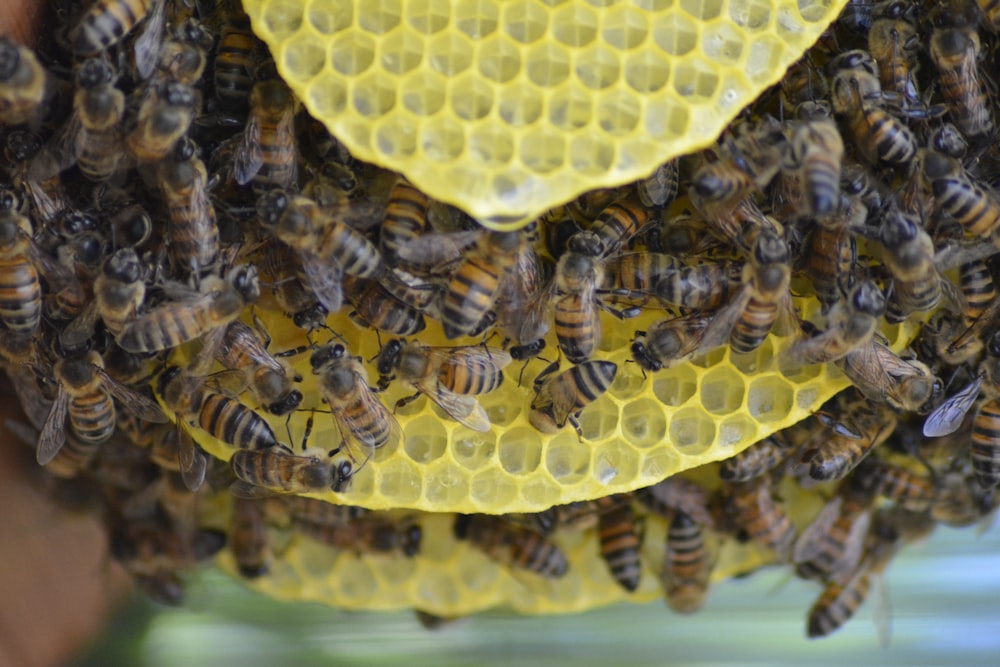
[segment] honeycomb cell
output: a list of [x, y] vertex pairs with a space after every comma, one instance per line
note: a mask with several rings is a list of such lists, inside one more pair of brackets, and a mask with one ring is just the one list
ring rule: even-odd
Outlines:
[[389, 32], [400, 24], [402, 11], [402, 0], [366, 0], [365, 12], [359, 13], [356, 21], [358, 26], [362, 29], [376, 35], [381, 35]]
[[612, 49], [601, 43], [597, 43], [584, 49], [577, 51], [574, 55], [574, 72], [578, 81], [588, 88], [594, 90], [602, 90], [617, 83], [621, 73], [620, 55]]
[[379, 478], [379, 493], [393, 499], [396, 506], [412, 504], [420, 497], [422, 488], [422, 476], [414, 463], [401, 459], [397, 459], [383, 463], [378, 468], [377, 474]]
[[517, 44], [501, 35], [497, 35], [484, 41], [479, 47], [480, 55], [478, 59], [478, 68], [481, 75], [491, 81], [501, 84], [509, 82], [520, 74], [522, 65], [521, 52]]
[[625, 57], [625, 79], [629, 86], [635, 91], [642, 94], [655, 93], [668, 84], [670, 73], [670, 62], [664, 55], [652, 50], [644, 50], [629, 54]]
[[372, 571], [376, 578], [379, 591], [394, 590], [401, 590], [415, 577], [418, 566], [415, 559], [405, 558], [386, 558], [384, 567]]
[[423, 61], [426, 47], [422, 38], [413, 32], [399, 29], [379, 42], [379, 61], [382, 67], [390, 73], [399, 76], [403, 75], [419, 67]]
[[697, 377], [693, 369], [688, 366], [681, 365], [658, 372], [654, 377], [653, 386], [653, 394], [666, 406], [676, 407], [685, 403], [694, 396], [697, 391]]
[[560, 85], [569, 77], [571, 70], [571, 59], [569, 49], [559, 44], [546, 41], [533, 45], [527, 49], [525, 57], [525, 73], [530, 81], [541, 88], [551, 88]]
[[492, 180], [492, 189], [496, 197], [501, 200], [513, 203], [526, 196], [536, 187], [537, 183], [533, 176], [522, 170], [496, 174]]
[[331, 570], [331, 562], [335, 556], [331, 548], [321, 543], [305, 537], [297, 536], [294, 540], [296, 544], [295, 554], [298, 566], [308, 578], [323, 579]]
[[509, 400], [509, 396], [501, 396], [494, 394], [481, 398], [480, 401], [486, 411], [491, 423], [499, 429], [514, 422], [521, 413], [521, 406], [516, 402]]
[[498, 112], [500, 117], [507, 125], [516, 128], [534, 125], [543, 113], [544, 102], [538, 89], [528, 84], [518, 82], [501, 88], [498, 98]]
[[706, 354], [700, 355], [691, 360], [691, 364], [696, 367], [703, 368], [711, 368], [720, 364], [727, 355], [728, 351], [727, 347], [720, 347]]
[[653, 480], [661, 480], [670, 475], [672, 471], [677, 469], [679, 464], [679, 455], [674, 451], [667, 449], [653, 449], [643, 453], [640, 469], [643, 478]]
[[409, 25], [420, 33], [431, 35], [445, 29], [449, 24], [451, 13], [448, 0], [407, 0], [405, 7], [406, 20]]
[[745, 41], [742, 33], [729, 23], [719, 23], [707, 26], [702, 36], [701, 47], [704, 54], [711, 60], [730, 66], [736, 66], [741, 62], [745, 49]]
[[295, 76], [302, 81], [307, 81], [318, 75], [324, 68], [326, 61], [326, 49], [320, 41], [311, 38], [305, 37], [291, 42], [285, 50], [283, 55], [285, 67], [290, 71], [295, 72]]
[[422, 417], [415, 420], [405, 433], [404, 450], [411, 460], [417, 463], [429, 463], [436, 460], [442, 456], [446, 450], [448, 441], [448, 433], [441, 422], [431, 417]]
[[707, 23], [720, 15], [722, 7], [723, 0], [680, 0], [679, 4], [680, 8], [695, 18]]
[[648, 103], [645, 107], [644, 127], [649, 135], [654, 138], [661, 138], [671, 136], [677, 133], [683, 133], [687, 131], [691, 120], [690, 113], [687, 108], [675, 101], [668, 101], [660, 103]]
[[411, 119], [401, 115], [397, 115], [386, 119], [376, 127], [375, 132], [376, 145], [381, 154], [398, 159], [404, 159], [412, 156], [416, 153], [418, 144], [417, 139], [417, 129]]
[[423, 152], [430, 160], [440, 163], [454, 161], [462, 155], [465, 149], [465, 136], [462, 128], [446, 118], [439, 117], [426, 120], [421, 126], [419, 142]]
[[498, 166], [506, 164], [512, 159], [514, 152], [514, 145], [510, 131], [505, 128], [487, 125], [483, 125], [471, 130], [469, 138], [469, 152], [477, 157], [481, 162]]
[[442, 462], [426, 471], [425, 495], [427, 502], [433, 506], [454, 506], [462, 502], [468, 497], [470, 484], [467, 474], [457, 466], [448, 462]]
[[461, 600], [460, 592], [449, 573], [440, 571], [427, 571], [418, 580], [416, 596], [425, 604], [421, 608], [442, 609], [455, 608]]
[[509, 475], [500, 470], [491, 468], [478, 473], [472, 477], [470, 484], [470, 498], [478, 511], [496, 511], [502, 508], [510, 507], [518, 495], [519, 486], [513, 482]]
[[634, 364], [620, 365], [614, 381], [608, 391], [608, 394], [612, 397], [627, 401], [632, 399], [642, 391], [642, 387], [648, 382], [648, 377], [643, 375], [640, 369]]
[[[444, 33], [427, 40], [427, 52], [428, 62], [435, 71], [446, 77], [453, 77], [465, 71], [471, 67], [473, 62], [473, 43], [464, 35], [453, 33]], [[433, 93], [439, 95], [445, 87], [447, 82], [440, 82], [429, 90]]]
[[736, 446], [742, 442], [754, 442], [758, 440], [757, 434], [758, 428], [757, 424], [745, 415], [739, 414], [727, 417], [720, 422], [717, 445], [720, 459], [732, 455], [735, 451]]
[[580, 481], [587, 475], [590, 469], [591, 455], [589, 444], [579, 442], [575, 435], [560, 437], [550, 443], [545, 452], [545, 467], [555, 480], [561, 485], [570, 485]]
[[445, 103], [444, 97], [434, 92], [436, 87], [444, 85], [442, 78], [437, 74], [429, 72], [423, 72], [406, 78], [402, 83], [399, 93], [403, 107], [408, 111], [418, 116], [426, 117], [437, 114]]
[[593, 111], [591, 98], [589, 94], [575, 86], [565, 86], [553, 92], [549, 99], [549, 120], [557, 129], [562, 131], [563, 136], [587, 126], [591, 120]]
[[622, 410], [622, 433], [627, 442], [634, 447], [649, 448], [662, 444], [666, 431], [666, 420], [661, 403], [647, 398], [633, 400], [625, 404]]
[[674, 70], [673, 83], [674, 90], [682, 97], [696, 99], [710, 99], [715, 96], [720, 84], [720, 78], [717, 71], [708, 63], [691, 62], [679, 64]]
[[615, 148], [605, 137], [594, 134], [584, 134], [573, 138], [570, 147], [570, 160], [574, 169], [580, 171], [602, 171], [608, 168], [614, 163], [615, 155]]
[[609, 436], [617, 429], [619, 420], [619, 408], [608, 397], [603, 397], [585, 409], [579, 418], [579, 423], [585, 439], [596, 440]]
[[698, 27], [690, 17], [678, 12], [669, 12], [655, 18], [653, 28], [653, 39], [656, 45], [670, 56], [682, 57], [691, 52], [698, 46]]
[[743, 402], [745, 388], [744, 379], [730, 367], [717, 367], [709, 370], [701, 380], [699, 396], [702, 407], [710, 413], [721, 415], [730, 414], [738, 410]]
[[553, 37], [566, 46], [579, 48], [590, 44], [597, 38], [599, 21], [598, 16], [594, 9], [578, 3], [567, 3], [553, 10], [551, 27]]
[[330, 75], [325, 75], [315, 80], [308, 90], [306, 98], [317, 109], [321, 109], [326, 113], [342, 113], [347, 106], [348, 96], [348, 91], [341, 80]]
[[494, 33], [498, 29], [500, 14], [500, 8], [497, 0], [458, 0], [453, 3], [454, 7], [454, 24], [458, 30], [472, 39], [477, 40], [484, 38]]
[[489, 114], [493, 107], [494, 100], [492, 87], [476, 77], [472, 76], [464, 76], [455, 79], [449, 87], [449, 98], [452, 112], [463, 120], [478, 120]]
[[786, 55], [784, 45], [774, 37], [762, 36], [760, 40], [755, 40], [750, 44], [748, 56], [745, 66], [745, 73], [748, 79], [754, 83], [766, 80], [775, 67], [785, 59]]
[[346, 29], [352, 24], [354, 16], [353, 7], [347, 3], [338, 3], [332, 6], [322, 0], [310, 0], [306, 16], [309, 25], [322, 35], [331, 35], [339, 31]]
[[758, 31], [768, 27], [774, 14], [774, 4], [765, 0], [732, 0], [729, 4], [729, 12], [730, 16], [737, 26], [745, 28], [751, 31]]
[[816, 403], [819, 393], [818, 389], [811, 387], [806, 387], [796, 392], [795, 403], [797, 407], [807, 410]]
[[368, 35], [350, 32], [344, 32], [333, 37], [330, 49], [330, 61], [336, 72], [345, 76], [356, 76], [366, 71], [372, 64], [375, 58], [376, 46], [374, 39]]
[[540, 437], [537, 431], [530, 428], [518, 427], [504, 432], [499, 439], [498, 454], [501, 466], [508, 473], [515, 475], [521, 475], [534, 472], [540, 464], [542, 450]]
[[632, 7], [623, 4], [612, 7], [606, 11], [601, 22], [601, 33], [604, 40], [616, 49], [624, 51], [637, 48], [646, 38], [649, 32], [649, 14], [636, 7]]
[[559, 169], [564, 165], [566, 157], [566, 141], [562, 134], [553, 132], [547, 128], [536, 128], [524, 134], [520, 143], [519, 150], [522, 162], [534, 173], [545, 174]]
[[779, 365], [782, 369], [782, 373], [786, 379], [795, 384], [803, 384], [819, 376], [823, 371], [823, 366], [814, 364], [795, 364], [787, 362], [783, 363], [779, 360]]
[[340, 560], [344, 562], [338, 564], [340, 586], [338, 592], [349, 603], [353, 601], [360, 603], [370, 600], [377, 590], [377, 582], [368, 563], [364, 560], [354, 557], [344, 557]]
[[522, 44], [529, 44], [538, 40], [547, 32], [549, 21], [549, 15], [545, 9], [532, 0], [517, 0], [504, 4], [503, 15], [505, 29], [508, 35]]
[[640, 454], [634, 448], [623, 443], [617, 443], [602, 448], [599, 454], [594, 457], [593, 470], [593, 476], [599, 484], [609, 485], [619, 480], [625, 480], [634, 479], [639, 469]]
[[560, 483], [547, 480], [543, 478], [537, 478], [523, 485], [520, 490], [520, 494], [522, 498], [533, 506], [541, 508], [546, 508], [561, 502], [562, 494], [560, 488]]
[[500, 568], [490, 567], [484, 567], [470, 559], [462, 559], [456, 569], [456, 580], [465, 589], [474, 593], [481, 593], [490, 589], [496, 584], [500, 576]]
[[768, 338], [756, 349], [746, 354], [737, 354], [730, 351], [729, 359], [733, 366], [743, 374], [748, 375], [756, 373], [763, 369], [768, 368], [774, 357], [774, 350], [773, 339]]
[[668, 434], [671, 444], [684, 455], [695, 456], [705, 453], [712, 445], [716, 437], [717, 428], [715, 420], [699, 408], [690, 407], [681, 409], [671, 416]]
[[298, 31], [302, 24], [303, 12], [302, 2], [294, 0], [273, 0], [264, 6], [262, 14], [263, 24], [271, 39], [277, 42], [283, 41]]
[[606, 133], [612, 136], [624, 136], [633, 133], [639, 122], [641, 109], [638, 100], [634, 95], [624, 91], [608, 91], [600, 96], [596, 108], [596, 118], [601, 129]]
[[747, 408], [751, 417], [760, 423], [766, 424], [779, 421], [786, 418], [794, 405], [794, 393], [790, 384], [778, 376], [760, 377], [751, 382], [747, 391]]
[[470, 470], [478, 470], [482, 468], [493, 458], [496, 451], [496, 435], [491, 431], [486, 433], [472, 432], [458, 435], [453, 441], [450, 451], [453, 458], [460, 464]]

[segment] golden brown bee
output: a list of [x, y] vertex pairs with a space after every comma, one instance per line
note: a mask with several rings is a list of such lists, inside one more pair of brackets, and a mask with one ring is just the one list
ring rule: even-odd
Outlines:
[[401, 428], [393, 415], [369, 386], [366, 372], [359, 357], [350, 357], [342, 344], [322, 346], [313, 353], [310, 362], [314, 374], [319, 376], [319, 390], [325, 402], [329, 404], [335, 424], [343, 441], [336, 448], [344, 450], [353, 463], [357, 464], [359, 460], [356, 449], [361, 448], [365, 462], [375, 449], [399, 443], [402, 438]]
[[833, 215], [840, 204], [840, 188], [841, 170], [844, 147], [839, 131], [832, 119], [817, 119], [797, 125], [791, 135], [787, 152], [782, 167], [784, 171], [793, 173], [800, 187], [798, 214], [812, 217], [823, 218]]
[[369, 510], [356, 506], [335, 504], [316, 499], [295, 495], [283, 496], [283, 503], [293, 517], [300, 522], [323, 526], [338, 526], [355, 520], [368, 514]]
[[476, 431], [487, 431], [490, 427], [489, 417], [474, 396], [496, 390], [504, 380], [502, 371], [511, 361], [510, 355], [502, 350], [484, 346], [432, 347], [414, 341], [408, 342], [396, 339], [387, 343], [378, 354], [377, 365], [380, 376], [379, 387], [386, 388], [393, 378], [406, 382], [427, 397], [458, 422]]
[[699, 526], [714, 528], [716, 524], [709, 509], [709, 499], [708, 494], [702, 486], [685, 478], [675, 475], [643, 490], [637, 497], [653, 512], [663, 517], [672, 517], [676, 511], [689, 515]]
[[533, 426], [543, 433], [556, 433], [569, 422], [582, 440], [582, 432], [578, 419], [579, 414], [585, 407], [599, 398], [610, 387], [617, 373], [617, 366], [614, 362], [596, 360], [588, 361], [576, 365], [564, 371], [558, 372], [558, 360], [551, 364], [536, 377], [534, 384], [536, 395], [532, 402], [529, 420]]
[[615, 581], [627, 591], [633, 592], [639, 587], [641, 572], [640, 551], [641, 543], [637, 529], [635, 515], [629, 502], [622, 502], [614, 496], [606, 496], [596, 501], [598, 512], [598, 526], [597, 531], [601, 555]]
[[598, 237], [600, 249], [599, 253], [602, 258], [608, 258], [618, 253], [631, 239], [645, 230], [651, 221], [651, 210], [634, 199], [627, 197], [616, 201], [599, 213], [591, 226], [589, 231]]
[[727, 261], [720, 261], [687, 266], [677, 266], [673, 269], [665, 269], [655, 281], [654, 292], [660, 300], [668, 304], [697, 311], [711, 311], [721, 307], [732, 299], [742, 283], [743, 265], [737, 262]]
[[546, 287], [551, 277], [551, 264], [544, 263], [530, 243], [523, 243], [514, 264], [501, 284], [493, 309], [496, 314], [496, 327], [512, 345], [508, 351], [513, 359], [528, 359], [534, 357], [544, 348], [545, 342], [543, 337], [550, 328]]
[[899, 120], [877, 105], [875, 98], [881, 97], [881, 87], [875, 74], [866, 67], [848, 67], [840, 70], [834, 79], [832, 90], [832, 104], [835, 112], [843, 118], [857, 153], [869, 164], [874, 165], [883, 162], [893, 165], [909, 163], [916, 153], [916, 139], [912, 131]]
[[802, 462], [808, 464], [810, 478], [819, 481], [833, 481], [841, 479], [857, 466], [873, 449], [885, 441], [894, 431], [897, 421], [894, 413], [883, 405], [871, 406], [866, 403], [864, 407], [849, 406], [847, 414], [850, 416], [844, 424], [851, 432], [835, 429], [817, 442], [815, 447], [808, 448], [802, 455]]
[[145, 298], [145, 283], [143, 279], [144, 269], [135, 251], [130, 248], [123, 248], [109, 258], [94, 283], [94, 294], [97, 311], [109, 332], [119, 337], [137, 317]]
[[934, 244], [929, 234], [921, 228], [913, 218], [895, 210], [890, 210], [883, 216], [880, 240], [885, 250], [883, 261], [893, 278], [892, 302], [889, 309], [895, 320], [902, 320], [912, 313], [930, 311], [937, 307], [945, 291], [946, 279], [940, 276], [934, 262]]
[[826, 330], [810, 337], [796, 341], [788, 350], [788, 357], [796, 363], [805, 364], [818, 364], [840, 359], [853, 351], [863, 348], [871, 342], [880, 318], [884, 314], [886, 307], [885, 297], [879, 288], [871, 281], [862, 281], [855, 286], [844, 300], [837, 302], [828, 315], [828, 326]]
[[231, 467], [238, 479], [230, 489], [238, 497], [254, 499], [277, 493], [286, 494], [318, 493], [331, 490], [337, 492], [343, 490], [353, 474], [353, 465], [345, 459], [337, 463], [325, 456], [295, 455], [280, 446], [262, 450], [241, 449], [233, 454]]
[[645, 371], [653, 372], [676, 365], [688, 360], [703, 350], [702, 343], [704, 333], [711, 320], [710, 316], [696, 312], [684, 316], [660, 320], [652, 325], [645, 331], [636, 331], [636, 336], [631, 346], [633, 360]]
[[762, 440], [739, 453], [723, 461], [719, 469], [719, 475], [722, 480], [732, 482], [743, 482], [766, 474], [777, 467], [787, 458], [789, 452], [771, 436]]
[[165, 4], [164, 0], [97, 0], [80, 17], [70, 34], [71, 43], [74, 56], [78, 58], [90, 56], [107, 49], [120, 41], [157, 5]]
[[245, 374], [248, 388], [261, 406], [274, 415], [285, 415], [298, 407], [302, 400], [302, 394], [293, 384], [300, 379], [285, 359], [279, 359], [267, 351], [268, 337], [263, 342], [257, 333], [262, 331], [259, 321], [257, 331], [238, 320], [229, 324], [215, 353], [216, 357], [223, 367], [232, 370], [240, 370]]
[[191, 87], [176, 81], [167, 81], [145, 89], [139, 109], [135, 128], [126, 136], [126, 143], [129, 151], [139, 162], [155, 162], [167, 156], [180, 138], [186, 134], [194, 117], [197, 98], [195, 90]]
[[663, 208], [669, 206], [676, 196], [679, 188], [679, 173], [677, 160], [672, 160], [658, 166], [650, 176], [636, 182], [636, 194], [643, 205], [647, 207], [656, 207]]
[[296, 250], [307, 283], [323, 306], [331, 313], [340, 310], [343, 298], [341, 275], [345, 273], [363, 278], [373, 277], [382, 265], [382, 258], [376, 247], [362, 234], [346, 223], [327, 214], [312, 200], [277, 189], [268, 191], [257, 200], [258, 219], [263, 227]]
[[401, 179], [395, 184], [390, 192], [387, 204], [385, 217], [379, 231], [380, 249], [387, 261], [395, 260], [400, 249], [408, 243], [421, 235], [428, 226], [427, 213], [431, 202], [427, 196], [406, 181]]
[[703, 606], [706, 599], [713, 564], [707, 552], [702, 527], [684, 512], [676, 511], [667, 530], [666, 545], [660, 578], [665, 593], [667, 605], [675, 612], [686, 614], [694, 613]]
[[783, 506], [773, 498], [770, 484], [766, 478], [758, 478], [748, 482], [727, 484], [726, 503], [727, 513], [731, 522], [753, 540], [765, 547], [773, 550], [780, 561], [785, 562], [790, 557], [796, 537], [795, 528]]
[[272, 242], [267, 245], [260, 264], [270, 286], [272, 295], [279, 308], [290, 318], [297, 327], [310, 331], [324, 327], [328, 312], [325, 306], [319, 303], [314, 292], [308, 288], [303, 280], [305, 277], [298, 253], [292, 248], [281, 242]]
[[38, 61], [32, 50], [5, 37], [0, 37], [0, 121], [7, 125], [16, 125], [32, 121], [37, 124], [41, 119], [44, 104], [51, 94], [52, 88], [47, 71]]
[[212, 268], [218, 259], [220, 250], [215, 210], [207, 192], [208, 175], [204, 164], [197, 154], [197, 147], [192, 140], [185, 138], [177, 143], [171, 158], [161, 161], [158, 166], [158, 183], [168, 209], [170, 223], [168, 237], [169, 249], [175, 266], [186, 275], [198, 276], [208, 269]]
[[419, 310], [400, 300], [378, 280], [400, 282], [393, 272], [385, 272], [379, 280], [358, 278], [351, 276], [344, 276], [343, 283], [346, 299], [356, 310], [350, 315], [353, 321], [363, 327], [371, 327], [383, 332], [398, 335], [412, 335], [423, 330], [426, 324], [423, 314]]
[[924, 158], [923, 173], [930, 184], [934, 196], [940, 209], [955, 219], [971, 235], [984, 238], [997, 230], [1000, 225], [1000, 197], [984, 184], [971, 178], [964, 170], [958, 160], [930, 150]]
[[895, 94], [907, 101], [919, 101], [920, 97], [917, 87], [915, 72], [915, 64], [919, 43], [916, 27], [903, 17], [888, 16], [873, 21], [868, 36], [868, 50], [877, 63], [882, 90]]
[[975, 30], [966, 28], [939, 28], [932, 32], [929, 48], [931, 60], [937, 69], [941, 93], [947, 105], [952, 120], [965, 136], [975, 143], [988, 139], [993, 134], [994, 123], [983, 75], [978, 68], [981, 46], [979, 36]]
[[268, 572], [273, 557], [269, 543], [263, 505], [261, 501], [247, 499], [238, 497], [233, 499], [228, 539], [228, 544], [242, 576], [249, 579], [260, 577]]
[[158, 76], [165, 80], [173, 80], [188, 85], [197, 85], [202, 78], [208, 59], [208, 52], [214, 41], [212, 34], [195, 19], [191, 18], [171, 28], [171, 37], [165, 41], [159, 49], [158, 60]]
[[962, 302], [964, 306], [962, 313], [963, 320], [967, 326], [981, 317], [997, 299], [998, 291], [989, 268], [983, 260], [973, 260], [962, 264], [959, 269], [959, 286], [963, 297]]
[[[0, 210], [0, 322], [9, 334], [23, 338], [29, 337], [38, 329], [42, 313], [42, 295], [39, 271], [33, 259], [36, 255], [31, 239], [33, 230], [28, 219], [11, 210]], [[4, 208], [15, 205], [12, 199], [8, 199], [0, 204]], [[2, 192], [0, 198], [10, 193]]]
[[39, 438], [36, 456], [40, 465], [45, 465], [53, 459], [66, 442], [66, 422], [68, 417], [69, 426], [79, 444], [95, 448], [109, 439], [114, 431], [116, 422], [116, 410], [112, 398], [116, 399], [127, 409], [146, 421], [163, 422], [168, 420], [154, 401], [119, 383], [104, 370], [103, 359], [93, 350], [83, 357], [63, 360], [55, 365], [53, 372], [57, 386], [57, 393]]
[[880, 208], [882, 204], [882, 198], [881, 183], [876, 180], [870, 169], [859, 163], [852, 161], [844, 161], [841, 172], [841, 189], [848, 198], [858, 198], [867, 209], [874, 210]]
[[40, 176], [32, 171], [34, 161], [42, 149], [41, 138], [26, 128], [12, 130], [8, 133], [4, 144], [3, 157], [10, 166], [11, 183], [27, 194], [26, 201], [31, 208], [31, 219], [35, 221], [39, 228], [49, 228], [55, 225], [57, 218], [71, 207], [70, 199], [58, 173], [48, 177]]
[[760, 346], [777, 322], [780, 332], [785, 332], [799, 320], [792, 304], [789, 287], [791, 276], [788, 247], [782, 238], [766, 229], [758, 234], [750, 254], [750, 258], [743, 270], [743, 285], [738, 293], [721, 309], [713, 315], [702, 337], [701, 351], [707, 351], [729, 342], [733, 352], [739, 354], [748, 353]]
[[886, 498], [910, 511], [922, 512], [928, 509], [934, 500], [937, 492], [935, 484], [932, 480], [920, 475], [905, 467], [885, 461], [867, 458], [856, 470], [852, 478], [856, 484], [874, 496]]
[[871, 520], [871, 511], [863, 499], [855, 498], [850, 494], [841, 493], [828, 502], [816, 517], [797, 539], [793, 553], [796, 575], [804, 579], [845, 582], [855, 571], [862, 556]]
[[510, 522], [499, 516], [475, 514], [477, 515], [457, 515], [454, 526], [454, 532], [457, 539], [467, 541], [490, 558], [513, 568], [529, 571], [549, 579], [565, 576], [569, 566], [566, 556], [557, 546], [538, 533]]
[[335, 526], [307, 523], [295, 517], [292, 522], [298, 532], [308, 537], [338, 549], [353, 552], [357, 554], [389, 554], [397, 552], [410, 559], [419, 553], [422, 539], [422, 530], [419, 524], [411, 522], [396, 522], [374, 517], [360, 517]]
[[232, 110], [246, 109], [253, 82], [253, 78], [263, 46], [251, 30], [250, 22], [239, 2], [230, 1], [225, 3], [224, 12], [224, 19], [215, 52], [213, 84], [215, 96], [221, 107]]
[[131, 322], [117, 338], [118, 344], [128, 352], [152, 352], [170, 349], [189, 341], [209, 335], [205, 348], [211, 350], [216, 347], [228, 324], [238, 318], [244, 307], [257, 299], [259, 292], [256, 267], [250, 266], [236, 266], [229, 271], [225, 280], [212, 275], [202, 279], [200, 290], [187, 290], [178, 285], [170, 285], [169, 290], [176, 300], [161, 305]]
[[257, 80], [250, 93], [250, 111], [244, 131], [234, 157], [233, 172], [235, 181], [241, 185], [250, 184], [255, 194], [259, 195], [270, 188], [296, 189], [298, 182], [298, 153], [294, 134], [295, 99], [289, 88], [277, 75], [272, 62], [259, 66], [256, 74]]
[[219, 531], [200, 529], [192, 535], [183, 535], [173, 530], [164, 519], [151, 520], [113, 526], [110, 542], [111, 555], [131, 573], [144, 576], [156, 576], [162, 573], [195, 568], [199, 562], [206, 560], [219, 551], [225, 544], [225, 534]]
[[940, 379], [934, 375], [927, 365], [915, 359], [902, 359], [887, 346], [876, 340], [872, 340], [849, 352], [836, 362], [838, 366], [867, 399], [880, 403], [885, 403], [896, 409], [924, 414], [929, 411], [940, 394], [943, 386]]
[[675, 256], [653, 252], [627, 252], [615, 255], [604, 263], [604, 276], [600, 288], [607, 290], [616, 290], [621, 289], [637, 292], [651, 292], [659, 282], [685, 268]]

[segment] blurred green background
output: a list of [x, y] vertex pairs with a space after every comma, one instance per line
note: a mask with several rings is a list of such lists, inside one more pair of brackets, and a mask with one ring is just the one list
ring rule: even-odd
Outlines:
[[813, 642], [805, 639], [805, 614], [821, 590], [818, 585], [789, 578], [787, 569], [771, 569], [716, 586], [702, 612], [688, 618], [671, 613], [663, 603], [620, 605], [574, 616], [518, 617], [496, 612], [462, 620], [434, 632], [423, 629], [411, 613], [349, 613], [314, 604], [278, 602], [257, 594], [217, 570], [208, 570], [189, 583], [187, 607], [172, 610], [138, 597], [118, 614], [105, 636], [71, 667], [105, 667], [299, 666], [434, 665], [438, 667], [521, 664], [556, 667], [610, 665], [700, 665], [723, 666], [807, 665], [811, 667], [853, 665], [1000, 665], [1000, 529], [978, 534], [974, 528], [958, 530], [941, 527], [925, 542], [907, 547], [888, 570], [887, 582], [891, 606], [892, 640], [888, 649], [880, 649], [870, 600], [847, 626], [831, 637]]

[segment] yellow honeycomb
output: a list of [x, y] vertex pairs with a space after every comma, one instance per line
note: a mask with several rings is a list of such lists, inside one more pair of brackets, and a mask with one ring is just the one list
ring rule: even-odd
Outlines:
[[[647, 487], [675, 473], [732, 456], [762, 438], [806, 417], [849, 383], [834, 365], [808, 367], [784, 376], [778, 359], [792, 339], [772, 336], [752, 355], [731, 355], [728, 346], [681, 365], [644, 376], [636, 364], [628, 362], [630, 337], [666, 314], [658, 309], [624, 323], [607, 316], [598, 357], [618, 363], [618, 375], [607, 393], [581, 412], [582, 442], [569, 425], [553, 436], [540, 433], [529, 422], [533, 378], [548, 364], [536, 358], [525, 367], [520, 388], [517, 384], [521, 364], [508, 365], [501, 389], [479, 397], [493, 425], [488, 432], [476, 432], [460, 425], [423, 397], [396, 412], [404, 434], [401, 444], [380, 448], [343, 493], [317, 496], [329, 501], [375, 509], [408, 509], [435, 512], [488, 513], [537, 512], [559, 504]], [[285, 418], [265, 415], [279, 439], [299, 448], [310, 415], [315, 421], [307, 446], [331, 450], [341, 441], [331, 416], [308, 408], [323, 409], [306, 353], [291, 359], [304, 380], [302, 409]], [[343, 311], [327, 321], [348, 343], [351, 353], [370, 361], [381, 349], [372, 330], [359, 328]], [[306, 343], [304, 333], [283, 317], [272, 317], [272, 351], [296, 348]], [[227, 461], [235, 450], [198, 429], [191, 429], [198, 442], [212, 455]], [[883, 333], [898, 351], [914, 336], [916, 324], [887, 327]], [[419, 337], [424, 344], [479, 344], [478, 338], [447, 342], [435, 321]], [[388, 407], [414, 392], [397, 381], [381, 397]], [[812, 299], [797, 302], [805, 317], [815, 319], [818, 306]], [[367, 361], [370, 384], [376, 384], [377, 370]], [[546, 351], [558, 349], [553, 335], [549, 337]]]
[[515, 227], [589, 189], [619, 185], [645, 177], [666, 160], [708, 146], [742, 108], [780, 77], [837, 15], [847, 0], [653, 0], [359, 0], [336, 2], [313, 0], [243, 0], [254, 29], [274, 54], [279, 71], [313, 116], [321, 120], [360, 159], [398, 171], [432, 197], [460, 207], [484, 223], [499, 228]]
[[[595, 528], [585, 531], [559, 530], [550, 538], [565, 554], [570, 565], [566, 575], [555, 580], [512, 569], [491, 560], [480, 551], [453, 536], [454, 514], [393, 512], [390, 516], [407, 517], [420, 525], [424, 535], [419, 554], [412, 559], [397, 555], [361, 555], [330, 547], [291, 530], [270, 526], [268, 530], [275, 556], [268, 575], [245, 583], [271, 596], [283, 599], [313, 601], [349, 610], [390, 610], [415, 608], [448, 618], [501, 608], [524, 614], [573, 613], [617, 602], [647, 602], [664, 597], [658, 573], [663, 560], [667, 522], [663, 517], [646, 513], [635, 503], [643, 533], [641, 585], [629, 594], [611, 576], [601, 556]], [[710, 531], [706, 534], [709, 551], [719, 553], [712, 574], [713, 583], [754, 570], [773, 562], [773, 553], [752, 543], [742, 544], [732, 539], [719, 543]], [[804, 492], [789, 480], [780, 490], [798, 530], [802, 530], [820, 511], [824, 502], [818, 492]], [[238, 568], [230, 552], [224, 550], [216, 560], [222, 568], [237, 577]], [[691, 472], [701, 479], [718, 481], [717, 464]]]

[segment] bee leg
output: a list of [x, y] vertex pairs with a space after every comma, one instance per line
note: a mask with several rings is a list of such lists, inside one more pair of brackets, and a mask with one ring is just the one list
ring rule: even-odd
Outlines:
[[567, 422], [573, 427], [576, 432], [578, 436], [579, 441], [582, 443], [584, 440], [582, 429], [578, 419], [576, 415], [569, 415]]
[[403, 407], [411, 403], [421, 396], [421, 392], [418, 391], [412, 395], [398, 400], [394, 407], [394, 413]]

